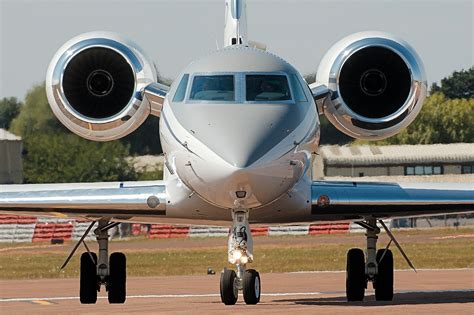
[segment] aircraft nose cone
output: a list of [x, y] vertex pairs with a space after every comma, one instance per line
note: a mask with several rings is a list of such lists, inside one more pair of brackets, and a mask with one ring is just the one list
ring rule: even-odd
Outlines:
[[206, 145], [218, 155], [231, 165], [238, 168], [246, 168], [253, 164], [261, 158], [294, 130], [300, 121], [300, 116], [294, 105], [282, 104], [269, 104], [253, 105], [240, 105], [239, 110], [233, 109], [229, 106], [222, 106], [218, 109], [214, 107], [212, 112], [208, 112], [206, 118], [209, 122], [206, 129], [201, 129], [201, 133], [196, 132], [196, 136]]
[[260, 131], [257, 136], [257, 130], [249, 130], [254, 128], [250, 128], [241, 133], [243, 135], [227, 140], [228, 144], [225, 149], [216, 152], [230, 164], [235, 167], [240, 168], [246, 168], [253, 164], [268, 152], [277, 141], [277, 136], [270, 133]]
[[183, 126], [194, 135], [202, 143], [232, 166], [239, 168], [248, 167], [260, 159], [293, 131], [305, 117], [306, 109], [295, 104], [272, 104], [265, 103], [261, 104], [190, 104], [182, 108], [178, 106], [174, 109], [176, 116]]

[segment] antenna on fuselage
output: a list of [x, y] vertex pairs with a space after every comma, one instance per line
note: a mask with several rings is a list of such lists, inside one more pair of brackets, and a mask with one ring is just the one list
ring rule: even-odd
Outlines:
[[224, 47], [227, 46], [243, 44], [247, 44], [248, 40], [247, 35], [247, 12], [246, 0], [226, 0], [225, 13], [224, 45]]

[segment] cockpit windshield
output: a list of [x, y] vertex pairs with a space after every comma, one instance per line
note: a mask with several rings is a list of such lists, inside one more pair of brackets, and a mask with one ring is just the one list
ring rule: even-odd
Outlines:
[[291, 100], [291, 95], [286, 75], [246, 75], [246, 101], [276, 101]]
[[199, 75], [194, 77], [190, 96], [190, 100], [220, 101], [235, 101], [234, 80], [234, 75]]

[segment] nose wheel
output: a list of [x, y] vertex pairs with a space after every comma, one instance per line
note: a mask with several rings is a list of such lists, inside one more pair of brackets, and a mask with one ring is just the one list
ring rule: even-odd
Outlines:
[[244, 300], [246, 304], [255, 304], [259, 303], [260, 299], [261, 284], [260, 279], [259, 273], [254, 269], [250, 269], [245, 271], [243, 279], [243, 292]]
[[238, 286], [237, 281], [238, 281], [236, 273], [234, 270], [224, 269], [221, 274], [220, 283], [220, 289], [221, 301], [226, 305], [233, 305], [237, 302], [238, 298]]
[[229, 269], [224, 269], [221, 274], [220, 283], [220, 289], [221, 301], [226, 305], [234, 305], [238, 299], [238, 291], [242, 290], [245, 304], [256, 304], [260, 302], [261, 290], [261, 282], [259, 273], [253, 269], [246, 269], [246, 264], [253, 262], [253, 243], [250, 228], [248, 222], [248, 211], [243, 209], [233, 210], [232, 216], [234, 220], [229, 234], [228, 247], [228, 262], [236, 266], [236, 271]]

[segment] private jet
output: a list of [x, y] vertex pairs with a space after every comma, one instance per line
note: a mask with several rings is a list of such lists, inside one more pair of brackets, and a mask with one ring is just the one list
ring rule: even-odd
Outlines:
[[[378, 235], [383, 229], [411, 266], [402, 248], [382, 220], [387, 218], [470, 212], [474, 209], [474, 184], [350, 182], [312, 180], [311, 167], [320, 139], [320, 116], [324, 115], [339, 130], [355, 139], [380, 140], [396, 134], [408, 126], [420, 112], [427, 93], [427, 83], [422, 62], [413, 48], [400, 38], [383, 32], [360, 32], [342, 39], [329, 49], [320, 62], [315, 83], [309, 85], [295, 67], [280, 57], [267, 51], [267, 45], [248, 39], [246, 0], [225, 0], [224, 46], [189, 64], [169, 87], [157, 82], [156, 66], [135, 43], [120, 35], [108, 32], [85, 33], [66, 42], [53, 57], [46, 75], [46, 92], [51, 109], [62, 124], [75, 134], [93, 141], [110, 141], [124, 137], [138, 128], [149, 115], [160, 116], [159, 133], [160, 138], [164, 156], [164, 180], [131, 182], [7, 185], [0, 186], [0, 214], [72, 217], [90, 221], [90, 225], [65, 262], [64, 268], [81, 243], [87, 248], [80, 258], [80, 302], [87, 304], [96, 303], [98, 291], [104, 286], [110, 303], [124, 303], [126, 299], [126, 256], [119, 252], [109, 253], [109, 230], [122, 222], [141, 222], [177, 224], [229, 222], [227, 261], [234, 267], [224, 269], [220, 276], [220, 300], [227, 305], [235, 304], [241, 290], [245, 304], [258, 304], [261, 297], [260, 273], [248, 266], [255, 260], [250, 224], [287, 224], [328, 220], [354, 221], [365, 229], [366, 249], [352, 248], [347, 253], [346, 295], [348, 301], [362, 301], [369, 282], [373, 284], [376, 300], [393, 300], [393, 256], [389, 246], [377, 247]], [[98, 243], [98, 253], [90, 251], [83, 239], [93, 230]]]

